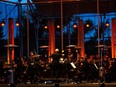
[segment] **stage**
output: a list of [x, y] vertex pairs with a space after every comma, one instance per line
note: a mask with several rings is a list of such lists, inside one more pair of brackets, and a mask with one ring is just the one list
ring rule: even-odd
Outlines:
[[[39, 84], [16, 84], [15, 87], [116, 87], [116, 83], [103, 83], [105, 84], [101, 86], [101, 84], [99, 83], [78, 83], [80, 84], [73, 83], [57, 83], [49, 84], [41, 83], [43, 84], [37, 83]], [[11, 87], [7, 84], [0, 84], [0, 87]]]
[[52, 78], [45, 78], [40, 81], [34, 83], [30, 83], [30, 81], [29, 81], [25, 83], [25, 82], [18, 83], [16, 84], [15, 82], [14, 86], [9, 86], [11, 85], [4, 83], [6, 84], [2, 84], [1, 82], [0, 87], [116, 87], [116, 81], [108, 82], [103, 81], [102, 84], [99, 80], [95, 82], [90, 82], [84, 81], [80, 82], [72, 80], [69, 80], [65, 78], [56, 78], [58, 79], [54, 78], [50, 79]]

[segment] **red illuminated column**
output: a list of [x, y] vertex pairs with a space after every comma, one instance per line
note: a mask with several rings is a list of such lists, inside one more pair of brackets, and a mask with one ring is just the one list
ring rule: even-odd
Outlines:
[[112, 54], [112, 58], [116, 58], [116, 18], [113, 18], [112, 21], [112, 31], [111, 31], [112, 33], [111, 36], [112, 34], [111, 39], [111, 44]]
[[54, 53], [55, 49], [55, 25], [53, 21], [51, 20], [49, 23], [48, 30], [49, 28], [49, 47], [50, 45], [49, 50], [48, 56], [49, 54], [49, 56]]
[[[14, 45], [14, 23], [13, 18], [9, 18], [8, 21], [8, 44]], [[11, 53], [10, 51], [9, 47], [7, 51], [8, 51], [8, 62], [10, 61], [10, 57], [11, 57], [13, 61], [14, 59], [14, 49], [11, 50]]]
[[80, 56], [83, 57], [85, 56], [84, 41], [84, 27], [83, 20], [78, 20], [78, 36], [77, 40], [78, 38], [78, 42], [77, 46], [81, 48], [80, 52]]

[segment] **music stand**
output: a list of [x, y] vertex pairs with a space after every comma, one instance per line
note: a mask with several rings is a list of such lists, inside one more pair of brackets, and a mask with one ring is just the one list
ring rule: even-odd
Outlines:
[[[8, 70], [9, 74], [9, 78], [10, 76], [9, 80], [10, 79], [9, 82], [10, 87], [14, 85], [14, 77], [13, 68], [13, 64], [12, 55], [12, 51], [15, 47], [19, 47], [17, 45], [7, 44], [9, 45], [5, 45], [4, 47], [9, 48], [9, 52], [10, 64], [10, 69]], [[14, 87], [15, 87], [16, 86], [14, 86]]]

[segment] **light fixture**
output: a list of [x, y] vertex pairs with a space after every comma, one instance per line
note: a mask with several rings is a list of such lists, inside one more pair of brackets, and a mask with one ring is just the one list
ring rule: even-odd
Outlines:
[[1, 26], [5, 26], [5, 21], [2, 21], [1, 24]]
[[58, 30], [60, 27], [60, 25], [57, 25]]
[[77, 23], [74, 23], [73, 26], [73, 28], [77, 28]]
[[20, 26], [20, 25], [19, 21], [16, 21], [16, 26]]
[[86, 19], [85, 26], [87, 29], [88, 29], [92, 27], [93, 25], [93, 24], [92, 20], [88, 19], [87, 21]]
[[45, 24], [44, 29], [47, 29], [49, 27], [46, 25]]
[[107, 27], [109, 27], [109, 22], [107, 21], [105, 25]]
[[86, 26], [88, 28], [91, 26], [87, 23]]

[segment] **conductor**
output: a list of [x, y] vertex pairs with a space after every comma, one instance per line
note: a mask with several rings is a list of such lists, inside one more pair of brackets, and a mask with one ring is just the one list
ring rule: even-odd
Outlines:
[[53, 73], [53, 77], [57, 78], [58, 76], [59, 78], [60, 66], [59, 59], [61, 58], [61, 54], [59, 53], [59, 49], [55, 49], [55, 53], [50, 56], [52, 59], [52, 65]]

